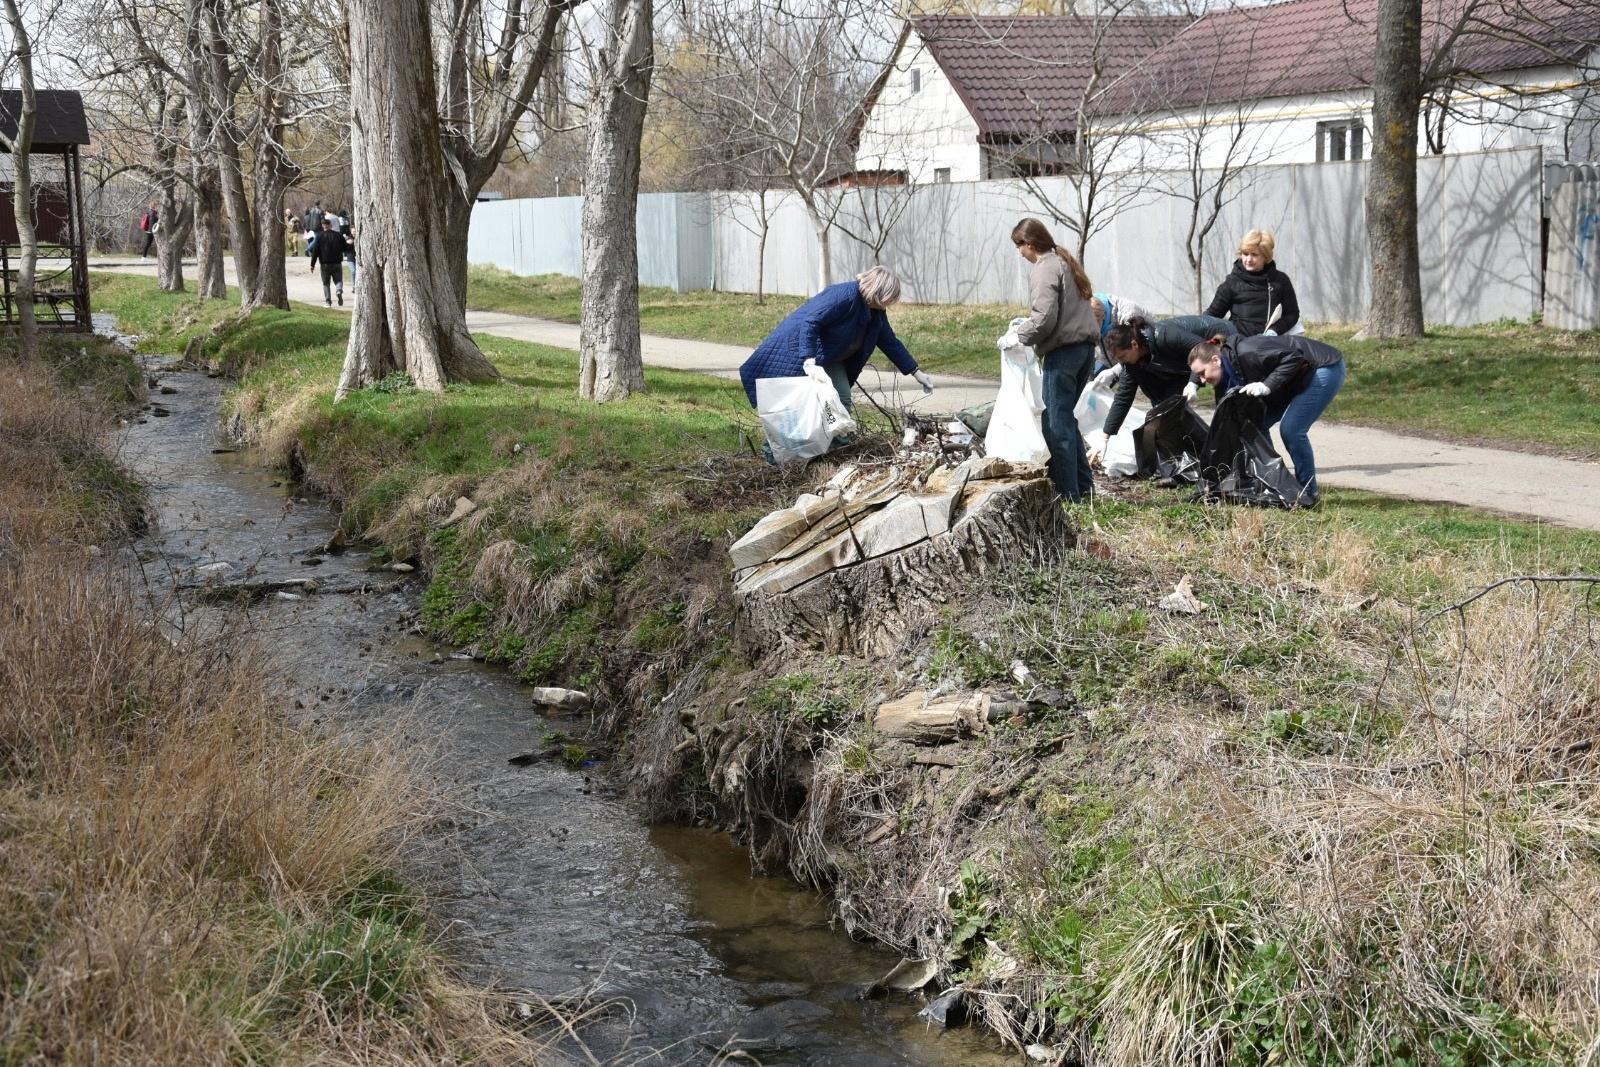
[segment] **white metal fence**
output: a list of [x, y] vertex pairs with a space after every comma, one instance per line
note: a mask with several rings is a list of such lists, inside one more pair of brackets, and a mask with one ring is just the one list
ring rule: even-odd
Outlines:
[[[907, 300], [937, 303], [1020, 303], [1026, 300], [1026, 272], [1008, 234], [1024, 214], [1049, 219], [1041, 194], [1070, 211], [1074, 193], [1065, 178], [1033, 182], [997, 181], [841, 191], [832, 243], [834, 281], [880, 260], [903, 277]], [[1420, 232], [1425, 315], [1430, 322], [1461, 325], [1530, 317], [1541, 310], [1541, 151], [1519, 150], [1424, 158], [1419, 164]], [[1356, 321], [1364, 318], [1371, 293], [1364, 206], [1367, 163], [1338, 163], [1252, 167], [1206, 243], [1204, 298], [1232, 265], [1235, 241], [1253, 226], [1277, 231], [1279, 266], [1293, 277], [1304, 316], [1316, 321]], [[750, 292], [758, 281], [759, 201], [751, 192], [643, 195], [639, 205], [641, 282], [685, 291], [704, 288]], [[1085, 263], [1095, 286], [1163, 311], [1196, 311], [1193, 272], [1185, 253], [1186, 203], [1150, 188], [1138, 193], [1090, 243]], [[523, 274], [580, 274], [579, 197], [481, 203], [474, 211], [470, 259]], [[815, 289], [819, 246], [812, 225], [795, 197], [769, 194], [763, 286], [766, 291], [806, 296]], [[1069, 243], [1065, 227], [1053, 226], [1061, 243]]]
[[1545, 323], [1564, 329], [1600, 329], [1600, 165], [1565, 167], [1550, 197], [1545, 306]]

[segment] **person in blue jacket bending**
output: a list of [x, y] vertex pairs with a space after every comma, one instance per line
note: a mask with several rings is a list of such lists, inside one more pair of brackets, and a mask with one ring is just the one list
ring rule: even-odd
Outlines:
[[740, 377], [753, 408], [757, 404], [756, 381], [763, 378], [803, 376], [805, 360], [812, 359], [829, 375], [847, 409], [853, 408], [851, 389], [874, 350], [882, 351], [902, 374], [911, 375], [927, 394], [934, 384], [890, 328], [885, 309], [900, 301], [900, 281], [884, 267], [876, 266], [849, 281], [828, 286], [785, 318], [740, 367]]

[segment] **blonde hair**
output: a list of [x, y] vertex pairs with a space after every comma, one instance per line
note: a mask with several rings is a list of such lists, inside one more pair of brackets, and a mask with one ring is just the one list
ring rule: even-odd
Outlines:
[[863, 298], [871, 305], [881, 308], [886, 308], [898, 302], [901, 296], [901, 284], [898, 278], [882, 265], [873, 267], [857, 276], [858, 288]]
[[1252, 250], [1259, 251], [1268, 262], [1274, 260], [1276, 242], [1274, 233], [1270, 230], [1258, 229], [1252, 229], [1246, 233], [1239, 243], [1238, 249], [1240, 253]]

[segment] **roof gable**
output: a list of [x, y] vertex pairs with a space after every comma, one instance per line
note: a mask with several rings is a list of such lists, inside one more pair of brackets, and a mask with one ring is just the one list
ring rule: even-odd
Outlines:
[[1068, 135], [1076, 130], [1079, 106], [1100, 84], [1133, 67], [1191, 23], [1187, 17], [1005, 16], [929, 16], [912, 19], [910, 24], [978, 124], [981, 142], [1006, 142]]
[[[1289, 0], [1273, 5], [1219, 11], [1201, 18], [1149, 55], [1139, 67], [1105, 89], [1096, 105], [1097, 112], [1127, 114], [1166, 108], [1368, 89], [1374, 77], [1377, 0]], [[1424, 62], [1443, 48], [1451, 49], [1441, 64], [1441, 74], [1477, 76], [1577, 62], [1600, 42], [1600, 3], [1585, 0], [1424, 0]]]

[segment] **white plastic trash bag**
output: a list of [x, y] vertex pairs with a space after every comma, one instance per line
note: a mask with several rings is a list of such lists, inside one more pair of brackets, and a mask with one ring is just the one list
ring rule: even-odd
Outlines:
[[1044, 409], [1041, 371], [1032, 348], [1016, 341], [1015, 324], [998, 342], [1001, 354], [1001, 384], [985, 437], [985, 454], [1018, 463], [1045, 463], [1049, 457], [1039, 417]]
[[[1133, 432], [1141, 427], [1145, 418], [1144, 412], [1137, 409], [1130, 409], [1118, 433], [1108, 440], [1102, 460], [1102, 468], [1106, 473], [1131, 477], [1137, 474], [1138, 469]], [[1103, 428], [1107, 414], [1115, 398], [1115, 389], [1091, 384], [1081, 395], [1074, 412], [1081, 433], [1085, 436]]]
[[756, 383], [757, 408], [775, 461], [779, 464], [809, 460], [828, 451], [834, 438], [854, 432], [857, 427], [827, 372], [808, 359], [804, 362], [804, 376], [758, 379]]

